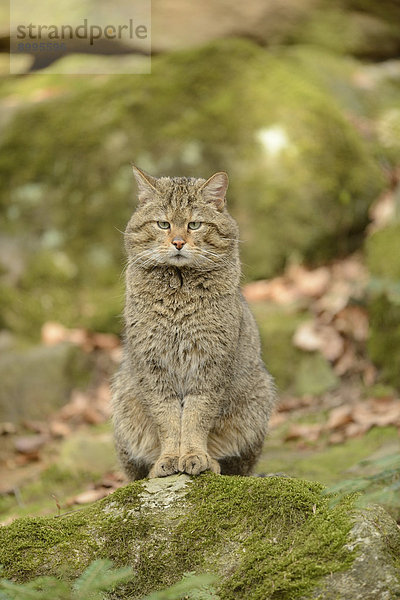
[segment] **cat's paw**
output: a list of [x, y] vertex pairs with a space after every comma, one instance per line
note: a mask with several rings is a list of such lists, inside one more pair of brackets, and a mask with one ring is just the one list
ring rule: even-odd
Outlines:
[[207, 453], [192, 453], [186, 454], [180, 457], [179, 462], [178, 468], [180, 472], [186, 473], [190, 475], [196, 475], [204, 471], [209, 470], [215, 473], [220, 473], [220, 467], [218, 462], [210, 457]]
[[171, 475], [178, 472], [178, 463], [179, 457], [174, 455], [164, 455], [159, 458], [155, 463], [151, 469], [149, 473], [148, 477], [151, 478], [163, 477]]

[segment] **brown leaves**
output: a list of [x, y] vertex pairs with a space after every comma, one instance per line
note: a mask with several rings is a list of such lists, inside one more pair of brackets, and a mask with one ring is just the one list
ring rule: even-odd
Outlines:
[[99, 333], [91, 332], [82, 328], [76, 328], [68, 329], [61, 324], [56, 322], [46, 322], [42, 327], [41, 335], [43, 344], [50, 346], [64, 342], [68, 342], [77, 345], [86, 352], [90, 352], [97, 349], [103, 350], [109, 353], [118, 363], [121, 357], [120, 344], [119, 338], [112, 334]]
[[338, 406], [331, 409], [325, 423], [311, 424], [303, 424], [294, 423], [290, 424], [284, 437], [285, 441], [299, 441], [311, 443], [323, 438], [331, 444], [343, 443], [347, 439], [360, 436], [373, 427], [385, 427], [391, 425], [400, 428], [400, 399], [388, 397], [386, 398], [372, 398]]
[[94, 502], [105, 497], [123, 485], [125, 480], [123, 474], [118, 472], [114, 472], [112, 473], [106, 473], [101, 480], [90, 488], [67, 500], [66, 506], [71, 506], [75, 504], [81, 505]]
[[330, 326], [324, 325], [315, 320], [301, 324], [297, 329], [293, 338], [294, 345], [299, 348], [306, 351], [320, 351], [328, 360], [335, 361], [343, 354], [344, 348], [344, 340], [334, 327]]
[[281, 305], [292, 305], [302, 310], [307, 309], [310, 316], [309, 320], [300, 324], [293, 337], [293, 345], [305, 352], [319, 352], [333, 364], [336, 375], [341, 376], [353, 373], [361, 374], [367, 386], [373, 384], [376, 374], [372, 364], [365, 357], [365, 345], [368, 335], [368, 318], [366, 310], [361, 304], [364, 298], [368, 276], [365, 268], [357, 257], [350, 257], [327, 266], [312, 269], [308, 269], [301, 265], [290, 265], [284, 275], [268, 281], [258, 281], [245, 286], [244, 293], [249, 302], [269, 301]]

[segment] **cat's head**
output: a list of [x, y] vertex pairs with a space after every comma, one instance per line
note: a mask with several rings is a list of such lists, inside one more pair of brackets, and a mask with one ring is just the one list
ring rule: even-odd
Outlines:
[[139, 266], [151, 268], [158, 265], [185, 267], [204, 270], [213, 270], [237, 258], [238, 227], [227, 211], [225, 198], [228, 185], [228, 175], [220, 171], [207, 180], [181, 177], [166, 177], [156, 178], [146, 174], [136, 167], [132, 167], [138, 186], [138, 206], [127, 226], [125, 234], [125, 244], [129, 259]]

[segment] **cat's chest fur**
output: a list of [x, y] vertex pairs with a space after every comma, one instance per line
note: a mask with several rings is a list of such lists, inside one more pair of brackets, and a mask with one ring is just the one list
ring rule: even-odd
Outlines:
[[229, 298], [216, 297], [212, 290], [205, 289], [200, 280], [188, 281], [175, 272], [155, 286], [153, 280], [144, 285], [132, 286], [132, 293], [127, 303], [126, 318], [131, 346], [138, 365], [166, 376], [181, 397], [188, 393], [194, 381], [207, 370], [207, 365], [214, 361], [216, 357], [230, 352], [229, 342], [234, 326], [231, 322], [235, 307], [229, 312], [226, 306], [230, 304]]

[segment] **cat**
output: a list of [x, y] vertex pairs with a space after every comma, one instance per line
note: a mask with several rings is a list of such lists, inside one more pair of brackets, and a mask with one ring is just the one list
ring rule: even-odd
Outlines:
[[133, 166], [138, 189], [138, 205], [127, 226], [124, 237], [127, 256], [124, 355], [120, 368], [113, 381], [112, 405], [116, 448], [121, 464], [130, 480], [167, 476], [179, 472], [195, 475], [207, 470], [217, 473], [233, 475], [250, 475], [261, 451], [270, 415], [276, 401], [275, 386], [261, 359], [259, 334], [253, 317], [239, 288], [240, 268], [238, 245], [238, 226], [226, 209], [227, 174], [219, 171], [207, 180], [181, 177], [153, 177]]

